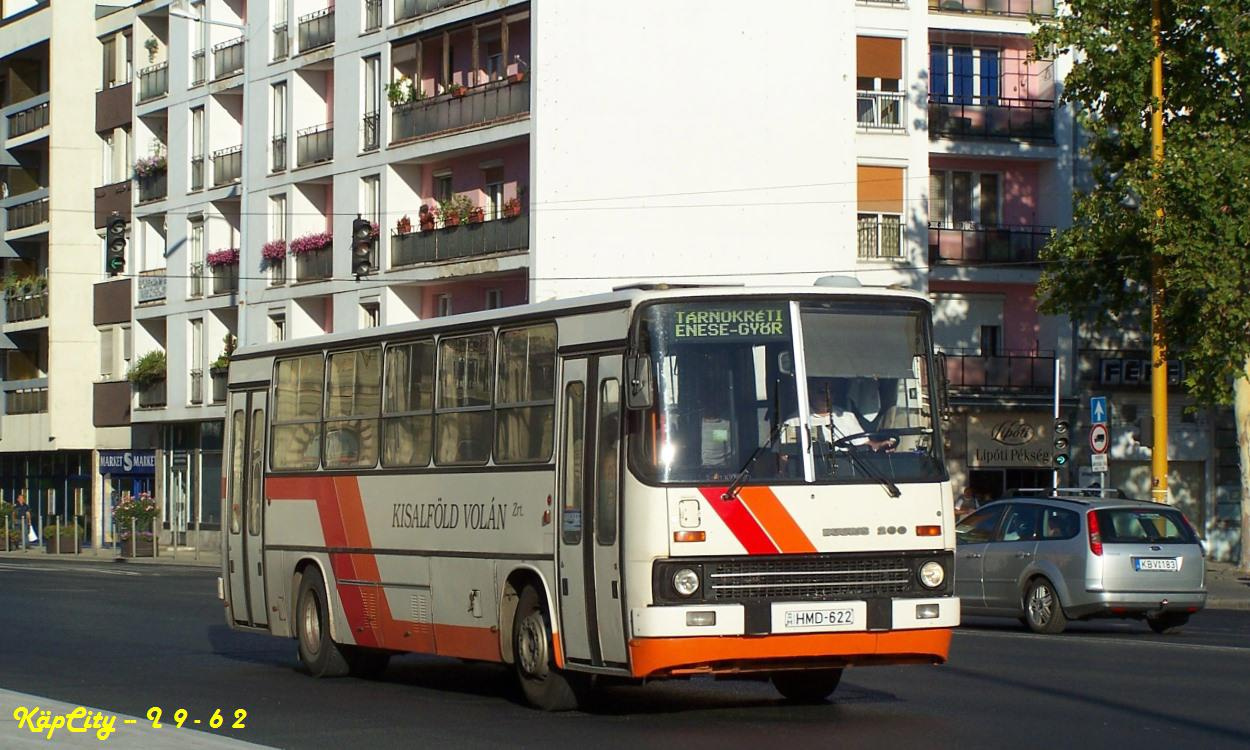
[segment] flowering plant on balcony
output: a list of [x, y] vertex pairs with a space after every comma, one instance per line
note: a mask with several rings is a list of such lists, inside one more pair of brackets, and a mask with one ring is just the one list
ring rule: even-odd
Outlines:
[[505, 217], [512, 218], [519, 216], [521, 212], [521, 204], [518, 197], [511, 198], [504, 204], [503, 211]]
[[421, 232], [432, 231], [435, 227], [436, 215], [430, 206], [424, 204], [420, 207], [419, 214], [419, 224]]
[[481, 206], [476, 206], [471, 208], [468, 215], [468, 222], [472, 224], [482, 223], [484, 220], [484, 210]]
[[206, 262], [209, 267], [215, 268], [225, 266], [237, 265], [240, 257], [238, 248], [226, 248], [208, 254], [206, 258]]
[[262, 246], [262, 260], [267, 267], [273, 265], [283, 262], [287, 252], [287, 244], [285, 239], [275, 239], [267, 242]]
[[307, 234], [292, 240], [290, 244], [290, 253], [295, 256], [303, 255], [321, 250], [329, 246], [332, 242], [332, 235], [328, 232], [323, 231]]
[[137, 388], [143, 390], [164, 381], [166, 377], [166, 357], [164, 352], [160, 350], [155, 350], [147, 353], [138, 359], [127, 372], [127, 379]]
[[449, 94], [455, 97], [462, 97], [466, 95], [468, 91], [468, 87], [460, 83], [448, 81], [444, 83], [443, 88], [445, 93]]
[[439, 202], [439, 214], [445, 227], [455, 227], [462, 223], [467, 222], [474, 207], [467, 196], [456, 194], [447, 200]]
[[145, 178], [164, 173], [167, 168], [167, 160], [165, 154], [159, 151], [148, 157], [141, 157], [135, 162], [134, 171], [136, 177]]
[[412, 224], [410, 219], [406, 214], [397, 221], [396, 228], [396, 232], [401, 236], [411, 233], [412, 229]]

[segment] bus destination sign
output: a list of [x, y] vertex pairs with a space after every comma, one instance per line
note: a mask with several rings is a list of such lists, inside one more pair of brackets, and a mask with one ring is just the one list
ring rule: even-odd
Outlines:
[[785, 337], [789, 336], [786, 309], [782, 306], [738, 306], [722, 308], [700, 306], [692, 309], [675, 309], [672, 320], [672, 333], [674, 338], [679, 340], [700, 339], [752, 339]]

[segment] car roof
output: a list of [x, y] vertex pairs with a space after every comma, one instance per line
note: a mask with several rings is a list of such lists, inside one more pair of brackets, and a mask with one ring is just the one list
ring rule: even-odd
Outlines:
[[[1121, 489], [1077, 488], [1020, 488], [1013, 491], [1010, 496], [997, 499], [991, 502], [1006, 502], [1023, 500], [1049, 502], [1100, 508], [1115, 507], [1153, 507], [1159, 505], [1151, 501], [1141, 500], [1127, 497]], [[980, 507], [986, 507], [989, 502]]]

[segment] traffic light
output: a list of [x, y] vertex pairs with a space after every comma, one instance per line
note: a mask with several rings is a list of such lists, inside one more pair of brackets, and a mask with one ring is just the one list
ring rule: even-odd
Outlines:
[[371, 257], [373, 246], [373, 234], [371, 222], [358, 216], [353, 222], [352, 229], [352, 272], [358, 279], [362, 276], [369, 274], [373, 269]]
[[115, 212], [108, 217], [106, 224], [106, 270], [111, 277], [121, 274], [125, 269], [126, 228], [127, 222], [119, 213]]
[[1052, 459], [1054, 468], [1062, 468], [1068, 465], [1070, 458], [1069, 450], [1070, 444], [1069, 436], [1070, 428], [1069, 422], [1063, 419], [1056, 419], [1053, 424], [1053, 445], [1054, 451]]

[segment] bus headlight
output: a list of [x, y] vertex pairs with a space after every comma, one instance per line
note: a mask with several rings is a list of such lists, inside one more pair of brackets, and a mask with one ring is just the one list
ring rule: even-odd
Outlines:
[[675, 572], [672, 580], [674, 590], [680, 595], [684, 597], [689, 597], [698, 591], [700, 584], [699, 576], [695, 571], [689, 568], [682, 568]]
[[926, 587], [932, 589], [940, 587], [943, 583], [945, 579], [945, 572], [943, 567], [939, 562], [931, 560], [923, 564], [919, 571], [919, 577], [922, 584]]

